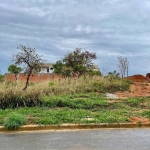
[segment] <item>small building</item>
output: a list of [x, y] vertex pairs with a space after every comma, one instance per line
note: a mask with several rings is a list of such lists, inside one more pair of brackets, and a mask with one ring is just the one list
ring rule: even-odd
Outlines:
[[[41, 68], [40, 72], [38, 73], [51, 73], [49, 74], [54, 73], [54, 71], [53, 64], [51, 63], [44, 63]], [[98, 65], [94, 65], [90, 67], [89, 70], [96, 71], [100, 71], [98, 67]]]
[[48, 63], [44, 63], [41, 68], [41, 69], [39, 73], [53, 73], [54, 72], [53, 65], [54, 64]]
[[98, 65], [94, 65], [89, 68], [93, 71], [100, 71]]

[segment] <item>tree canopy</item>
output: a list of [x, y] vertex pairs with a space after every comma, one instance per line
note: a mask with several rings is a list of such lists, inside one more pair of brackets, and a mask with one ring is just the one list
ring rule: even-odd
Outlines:
[[54, 64], [55, 73], [59, 73], [69, 75], [72, 71], [77, 72], [81, 73], [80, 74], [80, 75], [84, 74], [87, 70], [90, 70], [93, 65], [93, 64], [92, 60], [96, 59], [96, 55], [95, 53], [91, 53], [88, 51], [84, 50], [81, 48], [76, 48], [73, 52], [67, 54], [67, 56], [66, 54], [62, 60], [56, 62], [56, 64]]
[[25, 86], [23, 90], [27, 90], [26, 89], [28, 85], [30, 76], [35, 73], [37, 73], [37, 69], [38, 70], [40, 69], [42, 65], [44, 60], [42, 58], [42, 56], [41, 56], [36, 53], [36, 49], [34, 48], [32, 48], [28, 46], [28, 47], [21, 45], [20, 45], [16, 48], [20, 49], [20, 52], [16, 53], [18, 54], [13, 55], [13, 57], [12, 61], [15, 62], [16, 66], [17, 65], [23, 64], [24, 66], [24, 71], [27, 75], [26, 85]]
[[63, 73], [62, 72], [62, 69], [64, 65], [62, 62], [63, 61], [58, 60], [60, 61], [58, 61], [53, 65], [54, 71], [54, 73], [59, 74]]
[[20, 67], [18, 67], [14, 64], [11, 64], [8, 68], [8, 72], [16, 74], [20, 73], [20, 72], [24, 70]]
[[16, 82], [17, 80], [17, 75], [22, 71], [24, 70], [20, 67], [18, 67], [14, 64], [11, 64], [8, 68], [8, 72], [13, 73], [15, 74]]

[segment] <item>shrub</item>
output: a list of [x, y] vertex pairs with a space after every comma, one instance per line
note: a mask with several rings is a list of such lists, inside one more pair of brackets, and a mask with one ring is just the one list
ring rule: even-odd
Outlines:
[[52, 81], [50, 83], [49, 81], [49, 86], [57, 85], [56, 84], [56, 82]]
[[6, 129], [11, 130], [15, 130], [19, 128], [20, 126], [25, 124], [26, 123], [26, 119], [23, 115], [15, 113], [13, 113], [9, 115], [4, 122], [4, 125]]
[[3, 82], [5, 80], [5, 76], [0, 74], [0, 82]]
[[121, 79], [118, 78], [118, 79], [115, 78], [110, 81], [108, 77], [104, 78], [100, 80], [96, 81], [95, 79], [92, 83], [92, 84], [94, 91], [103, 92], [103, 93], [108, 92], [122, 91], [129, 90], [129, 88], [130, 84], [125, 80]]

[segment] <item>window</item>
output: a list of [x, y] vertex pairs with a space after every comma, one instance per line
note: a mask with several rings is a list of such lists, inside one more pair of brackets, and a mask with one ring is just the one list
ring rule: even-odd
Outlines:
[[47, 68], [47, 73], [49, 73], [49, 68]]

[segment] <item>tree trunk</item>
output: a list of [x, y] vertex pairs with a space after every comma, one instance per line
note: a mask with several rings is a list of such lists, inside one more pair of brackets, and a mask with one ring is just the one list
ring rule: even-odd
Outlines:
[[15, 74], [16, 83], [18, 80], [18, 78], [19, 74]]
[[15, 74], [15, 78], [17, 82], [17, 74]]
[[128, 76], [128, 65], [127, 67], [127, 78]]
[[28, 74], [25, 87], [24, 86], [23, 90], [24, 92], [27, 88], [29, 83], [29, 79], [32, 72], [28, 72], [30, 73]]

